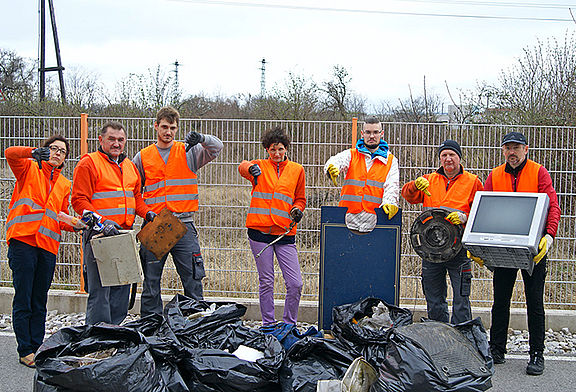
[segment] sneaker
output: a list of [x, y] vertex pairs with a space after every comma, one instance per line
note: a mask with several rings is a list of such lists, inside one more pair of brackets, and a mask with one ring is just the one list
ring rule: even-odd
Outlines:
[[530, 354], [530, 360], [526, 368], [526, 373], [529, 375], [540, 375], [543, 373], [544, 369], [544, 360], [543, 353], [541, 352], [535, 352]]
[[494, 364], [504, 364], [506, 361], [504, 352], [501, 351], [493, 347], [490, 348], [490, 349]]

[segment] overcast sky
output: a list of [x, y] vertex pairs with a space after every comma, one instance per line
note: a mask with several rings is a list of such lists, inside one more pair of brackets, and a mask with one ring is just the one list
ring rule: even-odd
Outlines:
[[[260, 60], [266, 58], [266, 80], [268, 88], [283, 81], [289, 72], [308, 75], [318, 82], [326, 81], [335, 63], [346, 67], [352, 78], [352, 89], [373, 104], [408, 96], [408, 84], [416, 95], [422, 92], [422, 80], [425, 75], [429, 91], [445, 95], [445, 80], [453, 89], [474, 87], [478, 81], [495, 82], [500, 71], [511, 66], [522, 53], [523, 48], [534, 46], [539, 39], [555, 38], [561, 40], [576, 29], [568, 7], [576, 8], [576, 1], [546, 0], [397, 0], [393, 1], [263, 0], [224, 1], [192, 0], [54, 0], [55, 10], [63, 65], [69, 69], [76, 67], [95, 73], [110, 88], [131, 73], [144, 74], [159, 65], [167, 72], [174, 69], [173, 62], [179, 61], [179, 82], [185, 95], [200, 93], [211, 95], [258, 94], [260, 90]], [[16, 51], [19, 55], [35, 59], [38, 55], [38, 1], [3, 1], [0, 28], [0, 47]], [[49, 46], [47, 66], [55, 66], [53, 47]], [[49, 20], [47, 21], [47, 41], [52, 45]], [[456, 16], [429, 16], [424, 14]]]

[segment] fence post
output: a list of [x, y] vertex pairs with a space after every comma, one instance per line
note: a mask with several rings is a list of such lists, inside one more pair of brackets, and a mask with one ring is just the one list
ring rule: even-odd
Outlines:
[[352, 147], [353, 149], [356, 145], [357, 141], [357, 123], [358, 119], [355, 117], [353, 117], [352, 120]]
[[[81, 157], [88, 153], [87, 139], [88, 137], [88, 113], [81, 113], [80, 120], [80, 145]], [[86, 294], [85, 288], [83, 259], [83, 250], [81, 245], [80, 252], [80, 289], [76, 293], [82, 294]]]

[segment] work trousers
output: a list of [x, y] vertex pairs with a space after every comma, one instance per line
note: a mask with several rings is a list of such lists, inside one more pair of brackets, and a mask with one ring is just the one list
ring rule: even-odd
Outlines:
[[[203, 300], [203, 294], [202, 280], [205, 276], [205, 269], [199, 246], [197, 230], [192, 222], [186, 222], [187, 231], [183, 237], [173, 246], [169, 252], [172, 256], [176, 270], [181, 280], [185, 295], [196, 300]], [[140, 250], [140, 256], [142, 263], [144, 274], [144, 278], [143, 289], [141, 297], [141, 317], [154, 313], [161, 314], [163, 310], [161, 294], [161, 280], [164, 266], [168, 256], [168, 252], [161, 260], [157, 260], [156, 256], [141, 245]]]
[[118, 325], [124, 320], [128, 312], [130, 288], [130, 285], [109, 286], [105, 287], [102, 286], [97, 265], [90, 242], [91, 234], [88, 230], [84, 232], [82, 244], [84, 265], [86, 269], [87, 289], [89, 295], [87, 300], [86, 319], [86, 324], [89, 325], [101, 322]]
[[269, 247], [256, 259], [256, 256], [267, 244], [263, 242], [259, 242], [249, 239], [251, 249], [254, 256], [259, 276], [259, 297], [263, 326], [273, 325], [276, 323], [274, 309], [274, 254], [275, 254], [285, 282], [286, 290], [286, 294], [283, 317], [284, 322], [290, 324], [296, 324], [297, 320], [299, 305], [303, 283], [295, 244], [275, 244]]
[[[523, 280], [527, 311], [530, 353], [544, 352], [545, 328], [544, 288], [547, 271], [545, 257], [535, 266], [531, 277], [526, 270], [521, 270]], [[519, 269], [495, 267], [493, 275], [493, 282], [494, 300], [491, 312], [492, 320], [490, 331], [490, 345], [492, 349], [505, 354], [508, 334], [511, 298]]]
[[453, 259], [443, 263], [434, 263], [424, 260], [422, 262], [422, 285], [427, 304], [428, 319], [449, 323], [449, 314], [447, 300], [447, 289], [446, 274], [449, 275], [453, 293], [453, 301], [451, 323], [456, 324], [470, 320], [472, 316], [469, 296], [471, 287], [471, 262], [466, 256], [466, 250], [462, 249]]
[[8, 257], [9, 265], [12, 271], [14, 292], [12, 316], [13, 327], [17, 342], [17, 351], [21, 358], [37, 351], [43, 341], [45, 332], [46, 310], [48, 291], [52, 281], [57, 256], [41, 248], [32, 246], [11, 238], [8, 250]]

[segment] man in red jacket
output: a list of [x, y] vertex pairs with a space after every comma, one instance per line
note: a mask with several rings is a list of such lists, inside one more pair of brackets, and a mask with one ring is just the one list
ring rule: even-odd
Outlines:
[[[503, 137], [502, 148], [506, 163], [492, 170], [487, 179], [484, 187], [486, 191], [527, 192], [547, 193], [550, 201], [545, 232], [539, 244], [540, 252], [534, 257], [535, 265], [532, 275], [522, 270], [527, 308], [530, 352], [530, 360], [525, 372], [530, 375], [541, 375], [544, 370], [544, 359], [543, 355], [545, 332], [544, 289], [546, 274], [546, 255], [550, 250], [556, 234], [561, 213], [556, 192], [553, 187], [552, 180], [545, 167], [527, 158], [528, 144], [524, 135], [518, 132], [510, 132]], [[505, 363], [505, 357], [510, 311], [510, 302], [517, 275], [517, 269], [496, 267], [493, 276], [494, 302], [492, 308], [492, 324], [490, 330], [490, 347], [495, 364]], [[472, 257], [476, 261], [481, 263], [480, 259]]]
[[[84, 155], [74, 169], [71, 203], [75, 211], [81, 216], [86, 211], [94, 212], [104, 217], [104, 234], [116, 235], [119, 229], [132, 229], [136, 214], [148, 220], [152, 219], [151, 211], [145, 204], [140, 191], [140, 179], [137, 169], [124, 153], [126, 135], [123, 125], [118, 122], [112, 121], [104, 124], [99, 136], [100, 148], [95, 152]], [[83, 235], [84, 264], [87, 274], [87, 289], [89, 294], [86, 313], [86, 324], [94, 324], [100, 322], [119, 324], [124, 320], [128, 311], [130, 285], [103, 287], [101, 283], [97, 265], [89, 241], [95, 232], [86, 229]]]

